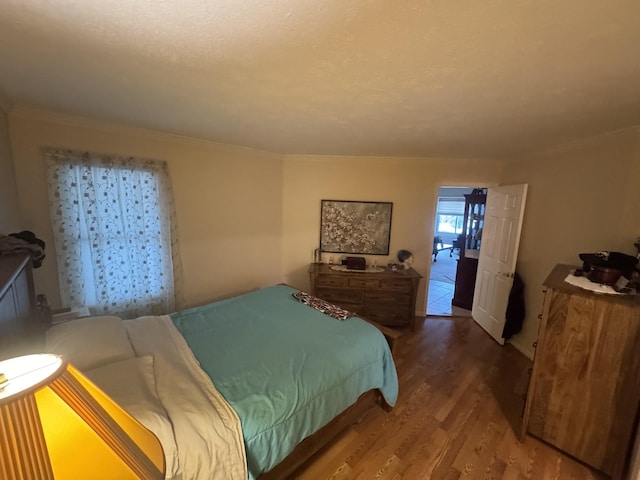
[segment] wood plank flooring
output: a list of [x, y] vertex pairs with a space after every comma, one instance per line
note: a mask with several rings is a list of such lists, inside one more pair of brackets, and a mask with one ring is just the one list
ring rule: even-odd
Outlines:
[[520, 442], [521, 418], [531, 362], [510, 345], [500, 346], [469, 318], [439, 318], [429, 317], [415, 334], [408, 332], [400, 339], [395, 357], [400, 386], [399, 401], [390, 414], [376, 405], [368, 410], [332, 444], [318, 454], [293, 477], [302, 480], [399, 479], [416, 480], [424, 479], [443, 480], [467, 479], [542, 480], [586, 480], [607, 478], [529, 435]]

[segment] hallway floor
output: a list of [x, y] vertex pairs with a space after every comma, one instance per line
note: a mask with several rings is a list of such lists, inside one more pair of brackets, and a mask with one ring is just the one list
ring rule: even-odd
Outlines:
[[428, 295], [427, 315], [442, 315], [465, 316], [471, 316], [471, 311], [450, 305], [453, 297], [455, 285], [455, 279], [458, 255], [455, 252], [451, 257], [448, 251], [441, 251], [437, 257], [437, 261], [432, 261]]

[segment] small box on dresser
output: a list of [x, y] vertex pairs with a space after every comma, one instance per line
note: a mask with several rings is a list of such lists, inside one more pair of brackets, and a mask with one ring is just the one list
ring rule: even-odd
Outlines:
[[422, 276], [412, 269], [393, 271], [385, 268], [382, 272], [359, 271], [338, 271], [331, 269], [330, 265], [322, 264], [311, 264], [308, 271], [310, 275], [311, 289], [311, 294], [347, 309], [365, 318], [387, 326], [396, 327], [408, 327], [415, 330], [415, 307], [419, 283]]

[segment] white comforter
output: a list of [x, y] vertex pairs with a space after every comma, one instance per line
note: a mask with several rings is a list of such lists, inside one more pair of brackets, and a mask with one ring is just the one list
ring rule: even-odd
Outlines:
[[124, 322], [137, 356], [152, 355], [158, 396], [171, 421], [178, 451], [179, 465], [177, 478], [184, 480], [214, 479], [227, 480], [244, 479], [248, 478], [245, 453], [240, 421], [237, 415], [216, 389], [207, 375], [201, 370], [197, 361], [168, 316], [153, 317], [147, 316]]

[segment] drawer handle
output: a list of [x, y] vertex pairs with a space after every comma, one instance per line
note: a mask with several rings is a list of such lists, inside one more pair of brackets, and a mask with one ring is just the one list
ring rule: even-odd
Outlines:
[[537, 318], [541, 320], [542, 318], [542, 314], [538, 314]]
[[538, 342], [536, 341], [534, 341], [532, 345], [533, 345], [533, 348], [537, 348]]
[[531, 375], [533, 370], [533, 369], [531, 366], [528, 370], [528, 374]]

